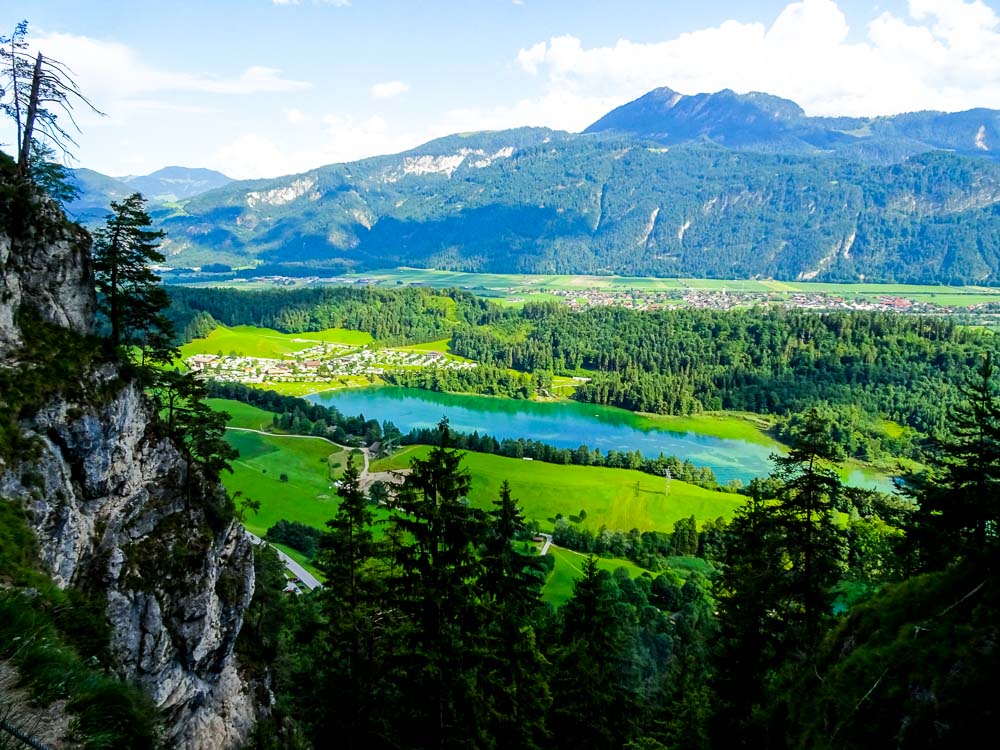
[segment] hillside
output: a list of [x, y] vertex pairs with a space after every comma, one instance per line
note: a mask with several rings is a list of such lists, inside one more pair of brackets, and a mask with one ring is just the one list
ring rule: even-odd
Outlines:
[[608, 114], [580, 135], [538, 128], [452, 135], [400, 154], [323, 167], [301, 174], [266, 180], [233, 182], [189, 199], [160, 217], [169, 264], [181, 268], [216, 262], [256, 269], [255, 274], [320, 275], [402, 266], [488, 272], [573, 273], [804, 280], [992, 284], [1000, 273], [1000, 168], [991, 149], [999, 134], [997, 112], [917, 113], [889, 118], [810, 118], [793, 102], [764, 94], [737, 95], [729, 91], [690, 97], [659, 89]]
[[405, 265], [467, 271], [607, 274], [808, 280], [991, 283], [1000, 271], [1000, 164], [934, 151], [888, 167], [822, 158], [731, 151], [715, 145], [690, 144], [666, 149], [635, 140], [534, 131], [510, 131], [434, 142], [409, 153], [326, 167], [293, 177], [230, 185], [188, 201], [183, 211], [162, 220], [169, 263], [180, 267], [220, 261], [234, 265], [265, 264], [257, 273], [326, 274]]
[[704, 138], [733, 149], [804, 155], [833, 155], [863, 162], [888, 164], [931, 150], [947, 150], [970, 156], [997, 158], [996, 146], [1000, 141], [1000, 113], [994, 110], [978, 109], [952, 113], [928, 111], [883, 117], [809, 117], [795, 102], [757, 91], [741, 95], [728, 89], [712, 94], [683, 95], [663, 86], [612, 111], [585, 129], [584, 133], [613, 133], [654, 140], [668, 146]]

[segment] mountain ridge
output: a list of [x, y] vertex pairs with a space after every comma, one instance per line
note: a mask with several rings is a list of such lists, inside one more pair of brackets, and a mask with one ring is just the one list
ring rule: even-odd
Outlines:
[[[958, 113], [914, 113], [887, 118], [813, 118], [793, 102], [764, 93], [738, 94], [728, 90], [689, 97], [663, 87], [609, 113], [580, 134], [537, 128], [454, 134], [400, 153], [323, 166], [294, 175], [261, 180], [235, 181], [152, 212], [168, 235], [163, 247], [174, 268], [217, 263], [259, 267], [289, 275], [324, 275], [396, 266], [416, 266], [465, 271], [568, 273], [942, 283], [1000, 283], [1000, 163], [991, 149], [1000, 139], [1000, 112], [981, 109]], [[942, 144], [970, 146], [962, 150], [942, 150]]]

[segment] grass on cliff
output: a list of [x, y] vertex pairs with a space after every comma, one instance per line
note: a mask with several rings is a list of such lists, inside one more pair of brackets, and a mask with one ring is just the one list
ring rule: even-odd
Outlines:
[[22, 511], [12, 502], [0, 498], [0, 581], [4, 586], [0, 591], [0, 660], [17, 669], [19, 687], [25, 689], [34, 701], [43, 706], [64, 700], [72, 718], [70, 732], [73, 746], [87, 748], [129, 747], [138, 749], [157, 747], [160, 733], [158, 713], [150, 698], [138, 688], [110, 677], [99, 665], [105, 656], [108, 634], [100, 594], [93, 599], [74, 589], [59, 589], [41, 570], [36, 539]]

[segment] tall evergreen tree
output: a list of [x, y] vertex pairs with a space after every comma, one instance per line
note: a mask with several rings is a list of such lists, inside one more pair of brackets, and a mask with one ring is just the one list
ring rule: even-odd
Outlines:
[[399, 577], [394, 583], [396, 603], [407, 620], [400, 635], [399, 674], [404, 698], [400, 706], [403, 735], [420, 746], [441, 748], [474, 745], [481, 739], [484, 708], [474, 689], [477, 677], [482, 619], [476, 590], [482, 568], [478, 553], [486, 528], [484, 512], [470, 507], [466, 499], [470, 484], [468, 472], [461, 467], [462, 454], [453, 448], [447, 419], [438, 424], [438, 444], [431, 449], [426, 459], [412, 460], [411, 471], [392, 502], [391, 538], [396, 546], [395, 560]]
[[546, 741], [545, 720], [551, 701], [548, 682], [551, 666], [541, 652], [536, 636], [542, 580], [540, 558], [535, 554], [520, 553], [515, 546], [515, 539], [525, 528], [525, 521], [517, 501], [512, 497], [508, 481], [503, 481], [493, 510], [488, 513], [489, 524], [482, 550], [482, 568], [478, 584], [480, 605], [486, 612], [480, 654], [477, 691], [484, 699], [486, 731], [497, 747], [534, 748], [544, 746]]
[[322, 536], [318, 565], [327, 580], [319, 595], [326, 623], [323, 662], [317, 665], [319, 689], [314, 725], [317, 744], [321, 744], [323, 738], [340, 737], [345, 747], [372, 747], [381, 731], [376, 709], [382, 695], [378, 683], [383, 631], [381, 624], [381, 601], [384, 588], [378, 557], [379, 547], [373, 536], [374, 519], [360, 482], [360, 472], [351, 453], [337, 489], [340, 504], [335, 517], [327, 522], [328, 532]]
[[919, 503], [911, 535], [923, 565], [929, 568], [940, 568], [958, 558], [982, 553], [996, 540], [1000, 521], [1000, 404], [991, 355], [987, 353], [979, 370], [961, 390], [966, 402], [952, 411], [950, 436], [940, 441], [930, 476], [918, 480], [913, 494]]
[[162, 362], [169, 361], [173, 352], [170, 342], [173, 332], [172, 326], [161, 311], [169, 306], [169, 298], [149, 264], [163, 263], [164, 258], [157, 245], [164, 235], [163, 231], [150, 229], [152, 221], [145, 209], [145, 201], [141, 194], [134, 193], [120, 202], [111, 202], [112, 212], [107, 218], [104, 226], [95, 232], [92, 253], [94, 271], [102, 310], [108, 318], [111, 344], [115, 346], [139, 346], [144, 348], [143, 358]]
[[773, 512], [781, 534], [781, 550], [785, 557], [787, 570], [784, 576], [784, 597], [783, 615], [787, 627], [798, 631], [797, 635], [806, 639], [801, 643], [810, 651], [819, 639], [821, 623], [830, 615], [831, 588], [839, 578], [843, 561], [843, 547], [841, 535], [834, 523], [834, 510], [843, 488], [834, 464], [843, 457], [830, 437], [829, 424], [816, 409], [810, 409], [806, 414], [802, 427], [794, 434], [792, 445], [787, 455], [773, 457], [775, 468], [774, 476], [781, 484]]
[[619, 600], [618, 588], [609, 573], [598, 568], [596, 559], [591, 555], [583, 565], [582, 576], [575, 582], [573, 595], [560, 611], [559, 645], [553, 655], [554, 671], [552, 680], [553, 704], [549, 725], [559, 747], [617, 748], [633, 737], [637, 729], [638, 709], [638, 668], [634, 657], [635, 629], [630, 606]]

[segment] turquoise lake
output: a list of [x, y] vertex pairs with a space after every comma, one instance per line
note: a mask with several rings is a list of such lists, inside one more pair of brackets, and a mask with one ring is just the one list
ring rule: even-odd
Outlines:
[[[644, 456], [673, 455], [697, 465], [711, 468], [721, 483], [739, 479], [745, 482], [756, 476], [766, 476], [771, 470], [770, 455], [778, 448], [777, 444], [766, 445], [690, 432], [675, 432], [651, 424], [648, 419], [625, 410], [575, 402], [538, 402], [390, 387], [330, 391], [309, 396], [310, 401], [337, 408], [344, 414], [391, 421], [405, 433], [412, 429], [433, 427], [445, 416], [453, 429], [462, 432], [488, 434], [498, 439], [521, 437], [541, 441], [558, 447], [575, 449], [582, 444], [602, 450], [641, 451]], [[886, 477], [854, 470], [847, 479], [851, 485], [891, 490], [891, 481]]]

